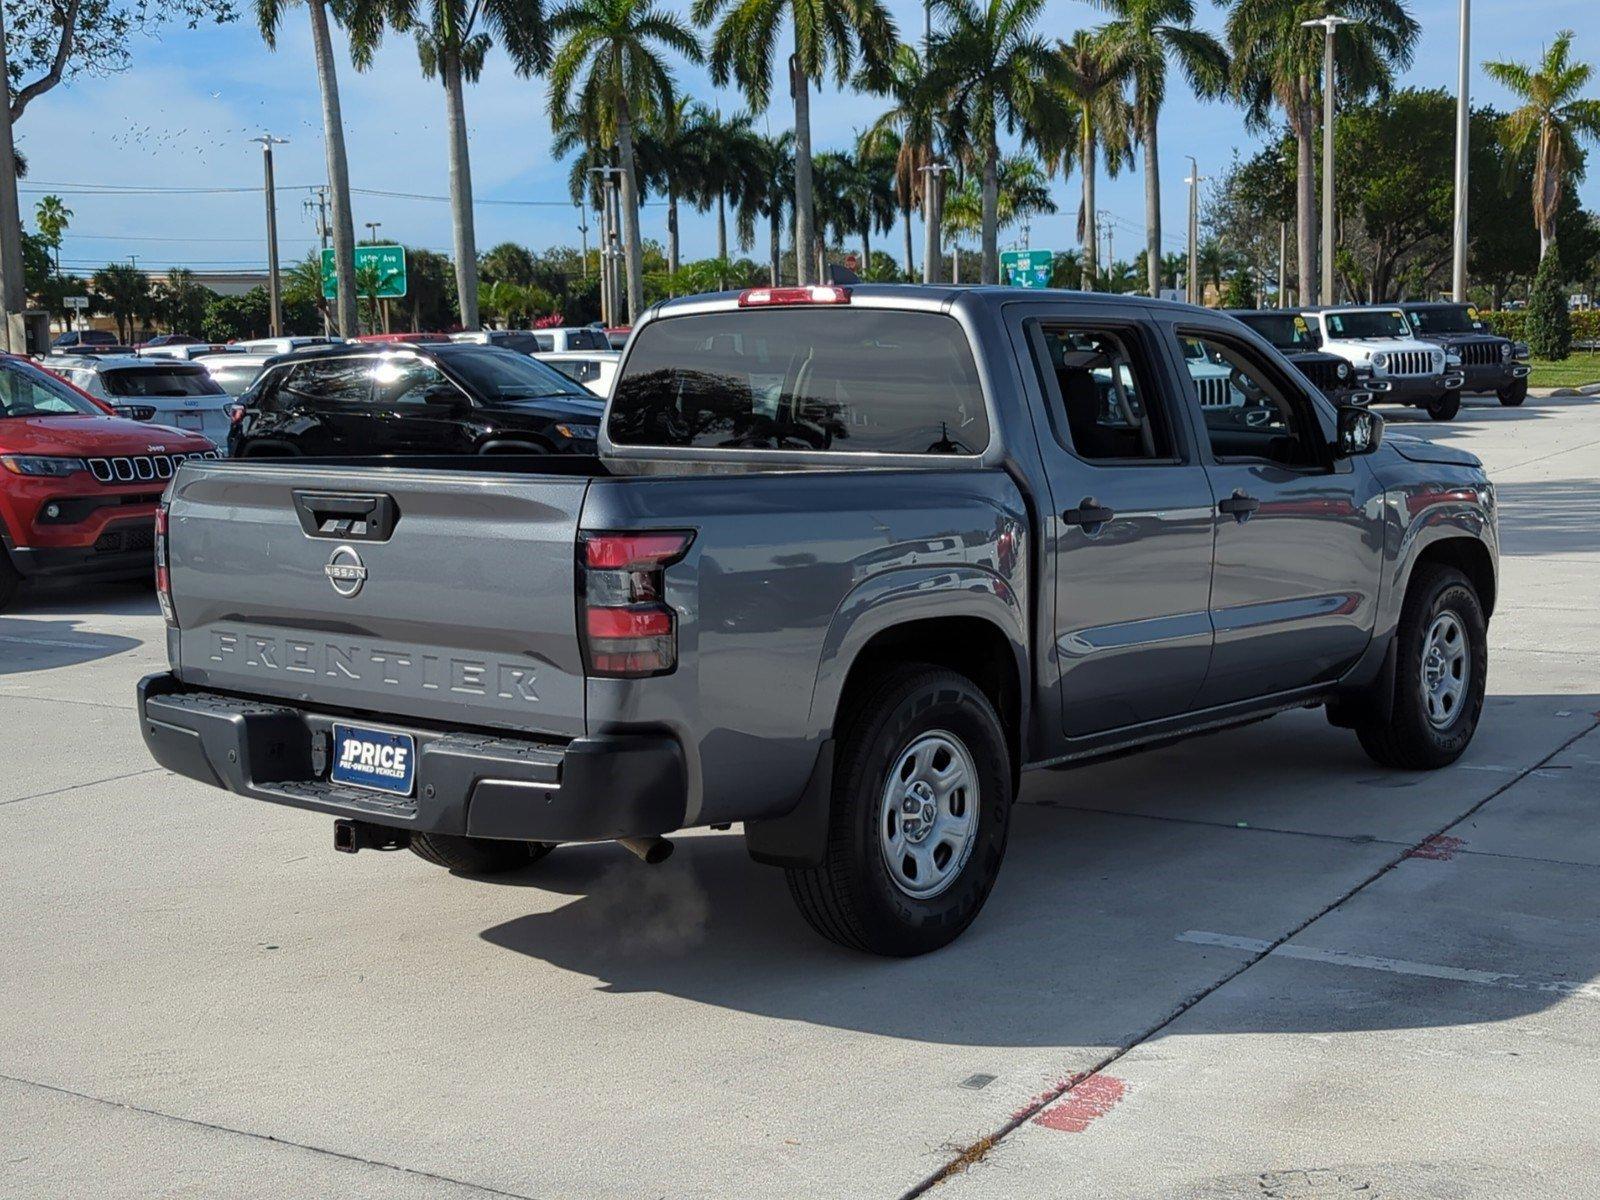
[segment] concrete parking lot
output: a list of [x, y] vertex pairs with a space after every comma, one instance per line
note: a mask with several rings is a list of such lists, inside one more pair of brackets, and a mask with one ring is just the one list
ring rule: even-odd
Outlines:
[[32, 593], [0, 619], [0, 899], [0, 1195], [290, 1197], [818, 1196], [1081, 1197], [1592, 1196], [1600, 1193], [1594, 1138], [1600, 1071], [1600, 400], [1561, 397], [1510, 410], [1478, 399], [1446, 426], [1391, 408], [1389, 431], [1446, 440], [1482, 455], [1500, 486], [1503, 558], [1485, 721], [1463, 761], [1434, 775], [1382, 771], [1319, 713], [1302, 712], [1131, 759], [1029, 777], [1001, 881], [978, 923], [951, 948], [915, 961], [876, 961], [821, 943], [793, 912], [781, 874], [751, 864], [737, 831], [688, 836], [666, 866], [648, 868], [615, 846], [565, 847], [525, 874], [495, 881], [456, 879], [407, 854], [335, 855], [329, 820], [234, 798], [152, 768], [131, 715], [133, 681], [165, 662], [154, 597], [138, 585]]

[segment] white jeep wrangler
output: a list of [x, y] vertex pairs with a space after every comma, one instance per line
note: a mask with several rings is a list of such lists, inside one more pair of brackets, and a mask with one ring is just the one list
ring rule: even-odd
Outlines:
[[1320, 350], [1349, 360], [1357, 376], [1357, 387], [1372, 394], [1373, 402], [1395, 402], [1424, 408], [1434, 420], [1451, 420], [1459, 410], [1464, 376], [1459, 358], [1440, 346], [1416, 339], [1404, 313], [1396, 307], [1329, 307], [1303, 314], [1320, 337]]

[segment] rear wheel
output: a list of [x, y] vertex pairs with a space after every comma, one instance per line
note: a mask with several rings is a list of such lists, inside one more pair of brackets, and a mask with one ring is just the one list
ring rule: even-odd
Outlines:
[[981, 909], [996, 879], [1005, 850], [1013, 792], [1007, 742], [991, 702], [973, 682], [949, 669], [903, 664], [890, 669], [868, 686], [842, 718], [826, 855], [819, 867], [787, 871], [791, 893], [804, 917], [820, 935], [845, 946], [887, 956], [912, 956], [943, 947], [962, 933]]
[[410, 841], [410, 850], [424, 860], [458, 874], [475, 875], [496, 874], [520, 869], [540, 860], [556, 848], [554, 843], [498, 840], [441, 834], [414, 834]]
[[1528, 394], [1528, 384], [1526, 379], [1522, 379], [1498, 390], [1497, 397], [1502, 406], [1511, 407], [1517, 407], [1523, 404]]
[[1364, 721], [1355, 726], [1363, 748], [1380, 765], [1406, 769], [1436, 769], [1456, 761], [1471, 742], [1482, 711], [1487, 669], [1486, 626], [1478, 596], [1466, 576], [1453, 569], [1426, 563], [1417, 568], [1407, 592], [1398, 629], [1392, 712], [1388, 722]]
[[1457, 414], [1461, 406], [1461, 391], [1457, 389], [1445, 392], [1428, 402], [1425, 408], [1431, 418], [1437, 421], [1447, 421], [1453, 419]]

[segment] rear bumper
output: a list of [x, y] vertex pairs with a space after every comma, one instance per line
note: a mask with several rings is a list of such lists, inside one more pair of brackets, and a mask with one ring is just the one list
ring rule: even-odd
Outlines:
[[439, 731], [380, 721], [371, 723], [411, 734], [416, 740], [415, 792], [408, 798], [331, 782], [326, 771], [335, 716], [287, 705], [189, 688], [167, 672], [145, 677], [137, 686], [142, 737], [156, 761], [174, 772], [251, 798], [408, 831], [530, 841], [595, 841], [669, 833], [683, 825], [687, 791], [683, 752], [674, 737], [638, 734], [579, 738], [565, 743], [543, 742], [478, 731]]

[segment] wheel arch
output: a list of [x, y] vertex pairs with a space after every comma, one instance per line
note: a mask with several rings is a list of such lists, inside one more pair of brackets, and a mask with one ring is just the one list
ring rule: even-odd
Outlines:
[[1477, 538], [1466, 536], [1452, 536], [1434, 540], [1423, 547], [1414, 560], [1406, 581], [1408, 589], [1419, 567], [1430, 563], [1454, 568], [1466, 576], [1477, 594], [1486, 620], [1492, 616], [1497, 594], [1497, 576], [1494, 561], [1487, 547]]

